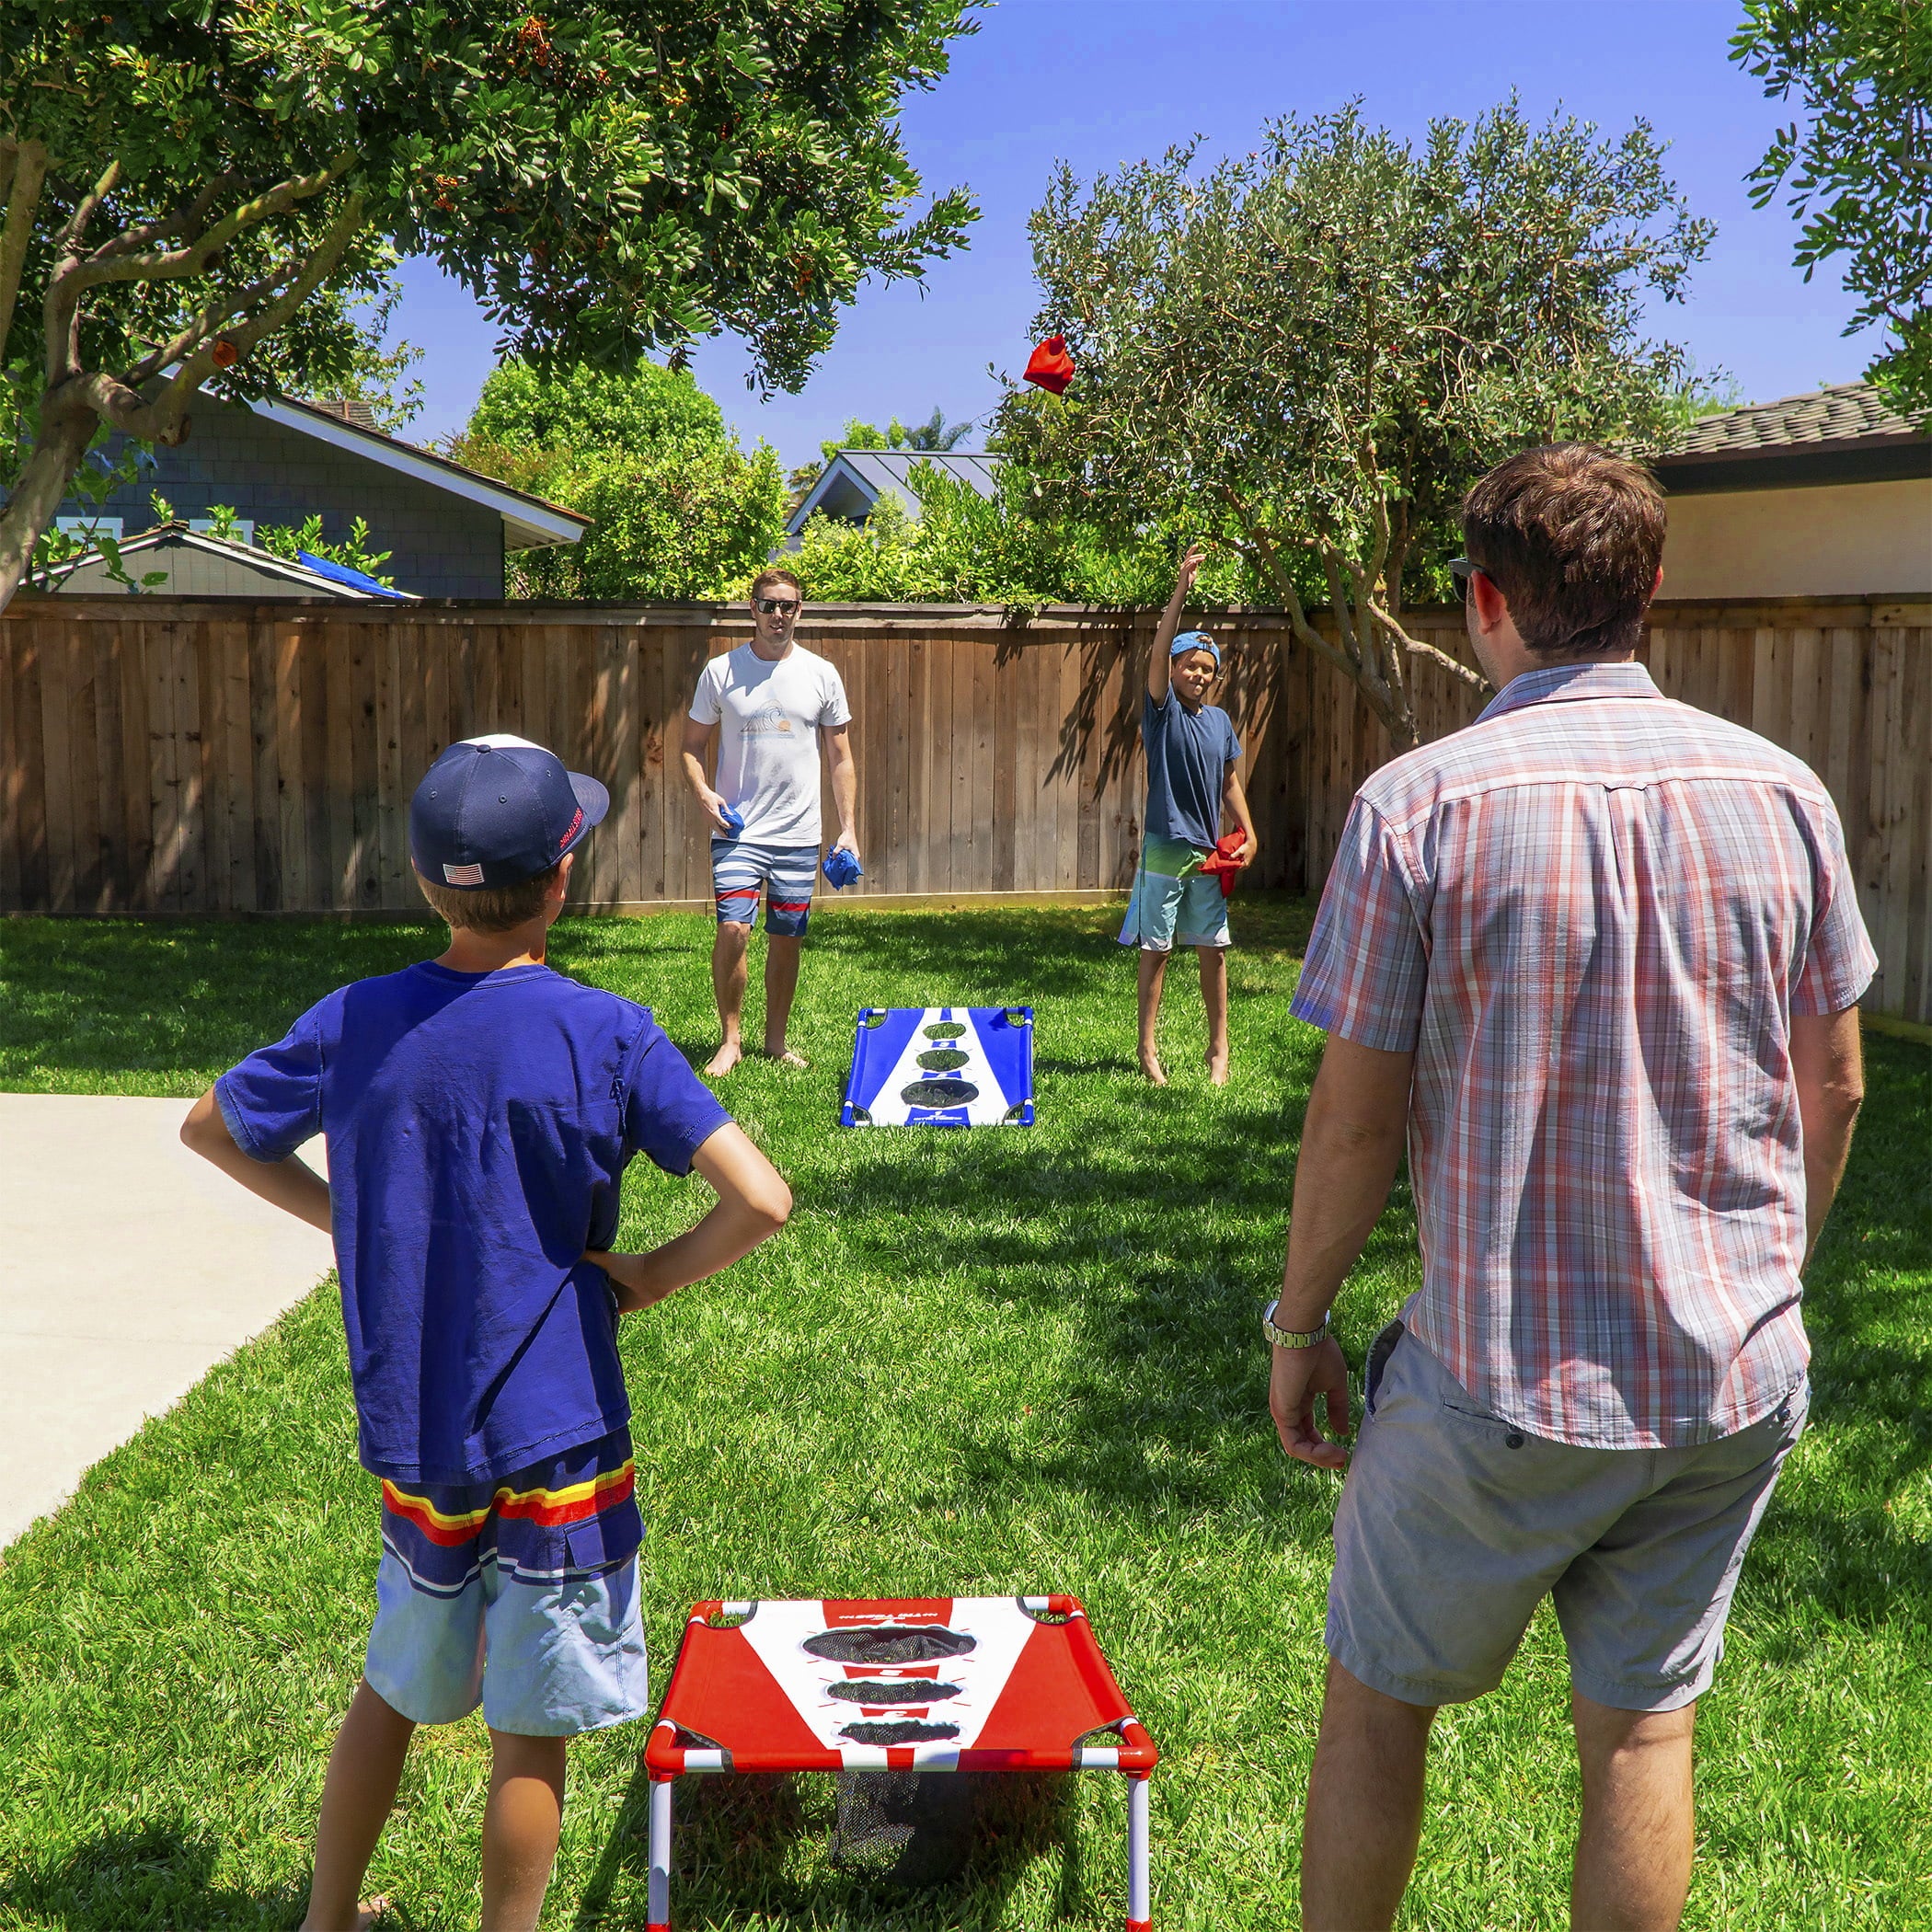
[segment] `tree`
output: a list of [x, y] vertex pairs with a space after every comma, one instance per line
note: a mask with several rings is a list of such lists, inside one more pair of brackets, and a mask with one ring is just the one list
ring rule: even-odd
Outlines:
[[509, 561], [512, 596], [632, 601], [690, 600], [737, 594], [783, 536], [785, 493], [776, 453], [762, 444], [748, 456], [727, 428], [719, 407], [685, 371], [642, 361], [615, 370], [581, 363], [542, 370], [516, 361], [501, 365], [488, 377], [466, 431], [444, 446], [453, 458], [591, 516], [592, 527], [576, 545], [515, 554]]
[[[1083, 187], [1063, 164], [1030, 224], [1042, 300], [1030, 334], [1064, 333], [1080, 373], [1064, 400], [1013, 385], [999, 408], [997, 443], [1050, 482], [1067, 518], [1091, 514], [1123, 535], [1158, 520], [1239, 553], [1288, 611], [1294, 638], [1355, 684], [1399, 750], [1419, 740], [1409, 677], [1417, 660], [1478, 684], [1475, 673], [1408, 634], [1401, 621], [1406, 579], [1433, 581], [1456, 537], [1456, 505], [1470, 478], [1524, 443], [1584, 437], [1642, 449], [1667, 425], [1688, 363], [1682, 349], [1637, 335], [1645, 295], [1680, 299], [1688, 268], [1708, 247], [1711, 225], [1692, 218], [1662, 167], [1662, 149], [1643, 121], [1614, 143], [1570, 119], [1531, 130], [1512, 99], [1474, 122], [1433, 121], [1420, 153], [1363, 121], [1357, 104], [1329, 116], [1271, 121], [1257, 152], [1200, 170], [1193, 143]], [[1317, 630], [1306, 610], [1325, 591], [1334, 636]]]
[[1743, 23], [1731, 40], [1731, 59], [1762, 81], [1766, 97], [1786, 100], [1798, 92], [1809, 121], [1781, 129], [1748, 178], [1754, 205], [1763, 208], [1786, 186], [1790, 209], [1802, 224], [1793, 257], [1808, 282], [1821, 260], [1846, 257], [1844, 285], [1862, 299], [1844, 333], [1882, 324], [1892, 337], [1865, 372], [1897, 408], [1932, 425], [1932, 6], [1926, 0], [1746, 0]]
[[[1002, 468], [992, 499], [936, 467], [918, 465], [911, 474], [922, 508], [914, 518], [891, 492], [881, 497], [862, 526], [815, 514], [805, 523], [798, 550], [788, 558], [811, 600], [832, 602], [935, 602], [1031, 606], [1052, 603], [1122, 605], [1160, 605], [1170, 592], [1180, 533], [1152, 523], [1123, 536], [1091, 521], [1058, 517], [1036, 491], [1035, 478], [1011, 462]], [[1210, 603], [1252, 602], [1253, 576], [1238, 555], [1227, 551], [1211, 559], [1199, 580], [1200, 594]]]
[[912, 277], [962, 243], [972, 201], [955, 190], [908, 218], [918, 186], [894, 118], [903, 93], [935, 84], [977, 0], [593, 0], [554, 19], [501, 0], [159, 0], [81, 18], [64, 0], [16, 0], [0, 20], [0, 362], [37, 412], [36, 439], [0, 514], [0, 604], [16, 589], [38, 535], [105, 425], [146, 443], [179, 441], [203, 388], [235, 398], [332, 391], [353, 362], [354, 297], [379, 293], [398, 252], [428, 254], [481, 299], [512, 350], [532, 360], [621, 362], [729, 329], [748, 342], [756, 382], [796, 389], [867, 276]]

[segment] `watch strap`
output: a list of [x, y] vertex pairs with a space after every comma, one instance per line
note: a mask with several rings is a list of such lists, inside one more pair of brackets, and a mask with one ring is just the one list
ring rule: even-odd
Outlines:
[[1267, 1339], [1272, 1346], [1295, 1350], [1311, 1348], [1327, 1339], [1329, 1333], [1329, 1317], [1326, 1312], [1317, 1328], [1305, 1331], [1290, 1330], [1278, 1327], [1273, 1318], [1280, 1303], [1278, 1297], [1263, 1311], [1262, 1325]]

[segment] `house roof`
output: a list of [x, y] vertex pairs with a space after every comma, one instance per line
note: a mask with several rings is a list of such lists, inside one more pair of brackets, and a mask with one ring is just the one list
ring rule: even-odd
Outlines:
[[[178, 573], [190, 579], [185, 585], [169, 584], [175, 594], [309, 596], [341, 602], [421, 601], [411, 593], [378, 586], [360, 573], [314, 560], [308, 563], [290, 561], [255, 546], [192, 530], [177, 519], [121, 541], [117, 547], [122, 560], [155, 559], [158, 555], [188, 553], [203, 563], [200, 569]], [[51, 590], [95, 592], [125, 589], [112, 581], [96, 581], [106, 560], [96, 546], [52, 568]], [[143, 572], [135, 567], [128, 572], [138, 580]]]
[[1653, 466], [1668, 490], [1676, 493], [1822, 483], [1874, 481], [1932, 475], [1932, 439], [1888, 405], [1875, 385], [1862, 382], [1833, 385], [1769, 402], [1714, 413], [1692, 423]]
[[594, 520], [528, 493], [388, 434], [343, 413], [344, 405], [282, 398], [245, 404], [254, 414], [493, 510], [503, 518], [506, 548], [514, 550], [577, 542]]
[[851, 522], [863, 522], [883, 494], [895, 496], [910, 515], [919, 515], [920, 499], [910, 474], [916, 465], [930, 465], [989, 500], [997, 492], [997, 473], [1006, 458], [985, 453], [854, 449], [836, 452], [811, 489], [787, 519], [788, 535], [796, 536], [814, 512]]

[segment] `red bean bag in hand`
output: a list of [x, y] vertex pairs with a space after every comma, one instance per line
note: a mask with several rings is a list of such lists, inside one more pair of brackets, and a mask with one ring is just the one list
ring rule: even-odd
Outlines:
[[1240, 868], [1238, 857], [1247, 842], [1246, 834], [1236, 831], [1218, 840], [1213, 849], [1202, 862], [1202, 872], [1218, 876], [1224, 898], [1231, 897]]
[[1057, 396], [1063, 395], [1071, 383], [1075, 371], [1075, 365], [1063, 335], [1056, 334], [1047, 338], [1036, 346], [1024, 371], [1024, 379]]

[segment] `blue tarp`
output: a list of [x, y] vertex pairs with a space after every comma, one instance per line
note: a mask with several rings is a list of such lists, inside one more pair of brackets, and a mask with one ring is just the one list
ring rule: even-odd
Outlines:
[[328, 579], [377, 596], [403, 600], [406, 593], [391, 586], [385, 585], [374, 577], [349, 567], [298, 549], [295, 559], [308, 569]]

